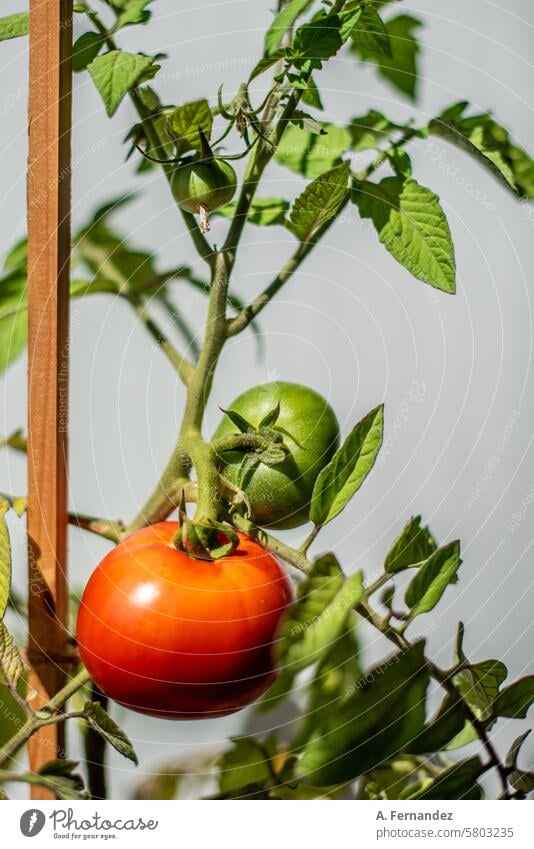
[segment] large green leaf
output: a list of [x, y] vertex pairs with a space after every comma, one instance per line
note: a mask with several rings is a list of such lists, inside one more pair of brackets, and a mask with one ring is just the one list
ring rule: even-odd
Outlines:
[[114, 50], [97, 57], [87, 66], [93, 81], [102, 98], [108, 115], [112, 116], [127, 93], [141, 82], [149, 79], [155, 75], [159, 69], [152, 57], [139, 54], [128, 53], [120, 50]]
[[341, 127], [328, 123], [321, 123], [324, 134], [320, 135], [310, 133], [303, 130], [294, 125], [289, 125], [285, 131], [275, 155], [277, 161], [294, 171], [308, 178], [315, 178], [340, 163], [342, 154], [351, 148], [351, 133], [349, 129]]
[[456, 580], [457, 572], [461, 564], [460, 553], [460, 545], [458, 541], [454, 541], [434, 552], [419, 569], [408, 586], [405, 595], [405, 601], [407, 605], [411, 609], [406, 624], [412, 622], [415, 617], [431, 610], [436, 606], [448, 585]]
[[307, 241], [315, 230], [324, 223], [335, 216], [347, 194], [350, 169], [349, 163], [345, 163], [323, 173], [310, 183], [296, 199], [292, 205], [288, 227], [301, 242]]
[[151, 16], [151, 12], [146, 8], [153, 0], [113, 0], [113, 6], [117, 13], [117, 29], [126, 26], [147, 23]]
[[201, 151], [201, 130], [208, 141], [211, 137], [213, 119], [208, 100], [201, 99], [186, 103], [176, 108], [168, 117], [168, 124], [181, 153], [191, 150]]
[[369, 673], [353, 695], [335, 712], [330, 713], [305, 748], [302, 759], [297, 768], [298, 775], [313, 785], [328, 785], [351, 781], [389, 759], [407, 746], [410, 741], [419, 734], [424, 724], [425, 714], [425, 695], [429, 677], [424, 656], [424, 643], [420, 642], [393, 656]]
[[389, 34], [386, 26], [373, 5], [365, 4], [362, 8], [362, 12], [351, 32], [351, 36], [354, 47], [356, 49], [365, 55], [380, 56], [388, 58], [392, 57], [392, 49]]
[[349, 613], [357, 604], [363, 593], [361, 573], [345, 578], [334, 555], [328, 553], [316, 561], [306, 579], [300, 587], [297, 600], [287, 613], [279, 629], [277, 645], [277, 658], [280, 665], [285, 669], [295, 673], [317, 662], [327, 652], [343, 630]]
[[418, 566], [437, 550], [437, 545], [427, 525], [421, 528], [421, 515], [412, 518], [407, 522], [398, 538], [394, 542], [385, 559], [384, 570], [388, 573], [394, 573]]
[[6, 17], [0, 18], [0, 41], [10, 39], [21, 36], [27, 35], [29, 31], [29, 14], [26, 12], [9, 15]]
[[259, 788], [267, 786], [273, 782], [273, 775], [268, 756], [263, 746], [252, 738], [238, 738], [233, 741], [233, 748], [229, 750], [222, 756], [220, 764], [220, 774], [219, 785], [221, 794], [226, 797], [234, 797], [244, 794], [247, 788]]
[[103, 737], [108, 743], [122, 755], [136, 764], [138, 763], [137, 756], [129, 739], [125, 733], [107, 713], [101, 705], [97, 702], [88, 701], [84, 704], [83, 711], [84, 716], [90, 727]]
[[284, 35], [293, 25], [299, 16], [302, 15], [311, 4], [313, 0], [293, 0], [285, 4], [275, 17], [267, 31], [264, 40], [264, 54], [270, 54], [279, 47]]
[[412, 754], [434, 753], [446, 748], [452, 739], [462, 731], [466, 720], [466, 709], [462, 698], [457, 694], [446, 694], [437, 714], [407, 746], [406, 751]]
[[338, 515], [344, 508], [363, 483], [373, 466], [382, 443], [383, 433], [383, 405], [379, 405], [355, 426], [331, 461], [320, 473], [316, 481], [313, 491], [310, 512], [310, 518], [317, 526], [326, 524]]
[[352, 198], [358, 207], [361, 216], [372, 220], [380, 240], [395, 259], [408, 269], [415, 277], [447, 293], [455, 293], [455, 261], [453, 244], [447, 220], [437, 196], [429, 189], [421, 186], [412, 177], [386, 177], [379, 184], [368, 182], [355, 182]]
[[470, 154], [510, 189], [529, 199], [534, 198], [534, 160], [522, 149], [513, 143], [507, 130], [496, 122], [490, 114], [484, 113], [467, 117], [465, 113], [469, 106], [469, 102], [461, 101], [449, 107], [429, 123], [429, 132], [444, 139]]
[[[260, 712], [271, 710], [289, 695], [293, 687], [295, 676], [299, 670], [314, 663], [331, 650], [348, 617], [351, 598], [356, 602], [361, 590], [360, 574], [346, 581], [336, 558], [330, 553], [315, 561], [305, 580], [299, 585], [296, 600], [289, 610], [280, 627], [276, 651], [281, 669], [277, 678], [261, 700], [258, 708]], [[339, 610], [336, 601], [341, 603]], [[331, 614], [333, 622], [328, 621]]]
[[[402, 14], [390, 19], [385, 25], [385, 34], [376, 28], [375, 36], [372, 41], [368, 37], [365, 43], [356, 28], [356, 35], [351, 48], [360, 58], [376, 62], [377, 71], [396, 91], [400, 92], [413, 100], [417, 99], [419, 78], [418, 59], [420, 48], [418, 41], [414, 34], [423, 24], [420, 20], [410, 15]], [[386, 43], [390, 44], [391, 56], [385, 55]]]
[[478, 757], [474, 757], [455, 764], [445, 770], [427, 786], [410, 798], [425, 800], [443, 800], [452, 799], [456, 800], [481, 799], [483, 795], [482, 788], [478, 785], [477, 780], [484, 771], [484, 767]]
[[358, 8], [345, 13], [335, 14], [317, 14], [312, 21], [299, 27], [295, 33], [291, 47], [287, 49], [285, 53], [286, 57], [292, 64], [306, 72], [313, 68], [320, 69], [323, 61], [335, 55], [349, 36], [362, 10]]
[[534, 675], [530, 675], [518, 680], [507, 687], [503, 689], [495, 701], [493, 711], [495, 716], [515, 718], [525, 718], [530, 707], [534, 702]]

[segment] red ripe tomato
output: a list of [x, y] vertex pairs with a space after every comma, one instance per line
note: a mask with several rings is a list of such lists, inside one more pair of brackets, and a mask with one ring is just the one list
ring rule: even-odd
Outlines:
[[95, 682], [109, 697], [133, 710], [163, 718], [194, 719], [225, 715], [239, 710], [260, 696], [276, 678], [272, 648], [278, 622], [292, 599], [291, 584], [280, 563], [257, 543], [241, 533], [239, 545], [232, 554], [213, 562], [193, 558], [173, 546], [172, 539], [178, 528], [176, 522], [163, 522], [135, 532], [106, 556], [93, 573], [83, 594], [78, 616], [77, 635], [81, 658]]

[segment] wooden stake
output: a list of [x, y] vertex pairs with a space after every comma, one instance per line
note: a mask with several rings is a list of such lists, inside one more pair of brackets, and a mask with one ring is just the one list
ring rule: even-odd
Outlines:
[[[31, 668], [29, 687], [38, 691], [31, 707], [37, 708], [63, 685], [68, 655], [68, 637], [64, 626], [67, 614], [66, 548], [67, 500], [68, 350], [69, 261], [70, 253], [70, 163], [72, 0], [30, 0], [29, 160], [28, 165], [28, 307], [29, 323], [28, 356], [28, 445], [29, 635], [28, 656]], [[29, 745], [30, 767], [35, 772], [45, 763], [63, 755], [62, 725], [50, 725], [33, 737]], [[52, 798], [48, 791], [32, 786], [32, 798]]]

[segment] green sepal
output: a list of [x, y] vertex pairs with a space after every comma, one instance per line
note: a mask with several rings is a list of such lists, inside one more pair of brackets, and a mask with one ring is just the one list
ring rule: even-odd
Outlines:
[[[177, 549], [186, 553], [195, 559], [213, 561], [229, 555], [237, 548], [239, 541], [237, 533], [226, 524], [210, 519], [199, 522], [189, 518], [185, 510], [185, 502], [182, 496], [182, 503], [179, 510], [179, 528], [173, 538], [173, 544]], [[221, 535], [225, 538], [226, 542], [221, 542]]]

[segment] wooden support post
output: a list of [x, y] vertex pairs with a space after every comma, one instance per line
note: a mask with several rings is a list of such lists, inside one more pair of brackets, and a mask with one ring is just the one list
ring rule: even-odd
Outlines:
[[[67, 498], [68, 348], [69, 263], [70, 251], [70, 169], [72, 0], [30, 0], [29, 158], [28, 163], [28, 299], [29, 330], [28, 351], [28, 445], [29, 639], [28, 654], [31, 670], [29, 686], [38, 691], [32, 707], [37, 707], [62, 686], [65, 678], [68, 639], [64, 626], [67, 614], [66, 542]], [[63, 754], [62, 725], [50, 725], [34, 736], [29, 744], [30, 766], [33, 771]], [[47, 790], [32, 788], [32, 798], [51, 798]]]

